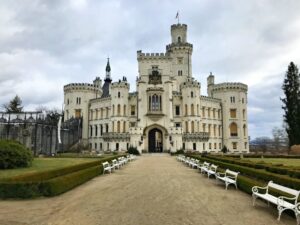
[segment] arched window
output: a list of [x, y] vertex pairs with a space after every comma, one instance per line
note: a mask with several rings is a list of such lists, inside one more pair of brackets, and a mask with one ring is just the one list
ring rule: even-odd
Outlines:
[[188, 121], [185, 122], [185, 128], [187, 134], [189, 132]]
[[93, 133], [93, 128], [94, 127], [90, 126], [90, 137], [92, 137]]
[[117, 132], [120, 133], [120, 121], [118, 121], [117, 124]]
[[117, 106], [117, 115], [120, 116], [121, 112], [121, 107], [119, 103]]
[[95, 125], [95, 135], [97, 138], [98, 134], [98, 127], [99, 126]]
[[181, 43], [181, 37], [179, 36], [177, 40], [178, 40], [178, 43]]
[[246, 136], [246, 125], [244, 123], [243, 128], [243, 135]]
[[125, 134], [126, 130], [126, 121], [124, 121], [123, 124], [123, 131]]
[[126, 105], [124, 105], [123, 108], [123, 114], [125, 117], [127, 113], [126, 112]]
[[112, 110], [112, 114], [114, 117], [115, 113], [115, 105], [113, 105]]
[[114, 121], [112, 121], [112, 132], [114, 132]]
[[118, 92], [118, 98], [120, 98], [121, 94], [120, 96], [120, 92]]
[[237, 124], [233, 122], [233, 123], [230, 124], [230, 136], [234, 136], [232, 137], [238, 136], [237, 128]]
[[188, 108], [186, 103], [185, 105], [185, 116], [189, 115], [188, 114]]
[[103, 127], [104, 126], [100, 125], [100, 136], [102, 136], [103, 132]]
[[107, 123], [106, 125], [106, 133], [110, 132], [109, 131], [109, 127]]
[[199, 104], [197, 104], [197, 116], [201, 115], [199, 113]]
[[195, 97], [194, 96], [194, 94], [191, 90], [191, 98]]
[[195, 132], [194, 125], [194, 121], [192, 121], [191, 124], [191, 133], [194, 133]]
[[160, 96], [156, 94], [155, 94], [150, 97], [149, 95], [149, 107], [150, 111], [161, 111], [161, 96]]
[[195, 115], [194, 112], [194, 104], [191, 104], [191, 115], [194, 116]]

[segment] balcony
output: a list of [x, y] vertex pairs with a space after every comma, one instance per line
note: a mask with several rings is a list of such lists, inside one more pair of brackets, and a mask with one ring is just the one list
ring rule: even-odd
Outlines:
[[199, 132], [195, 133], [183, 133], [183, 141], [198, 141], [207, 142], [209, 139], [209, 133], [207, 132]]
[[104, 141], [130, 141], [130, 134], [128, 132], [124, 133], [110, 132], [106, 132], [108, 133], [103, 133], [103, 137]]

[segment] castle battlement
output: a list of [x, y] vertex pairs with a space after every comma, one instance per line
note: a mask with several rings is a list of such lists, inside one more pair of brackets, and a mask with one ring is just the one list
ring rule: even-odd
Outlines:
[[167, 52], [168, 52], [172, 49], [181, 50], [192, 50], [193, 46], [192, 44], [188, 43], [170, 43], [172, 44], [168, 44], [166, 47]]
[[184, 82], [180, 85], [180, 89], [186, 88], [197, 87], [195, 88], [200, 88], [201, 86], [200, 82], [198, 82], [194, 80], [189, 80], [185, 82]]
[[236, 90], [243, 91], [247, 92], [248, 88], [248, 86], [242, 83], [236, 82], [228, 82], [224, 83], [221, 83], [213, 85], [212, 90], [213, 91], [219, 91], [232, 90]]
[[142, 60], [146, 59], [144, 60], [150, 59], [152, 60], [163, 59], [167, 60], [171, 59], [170, 54], [168, 53], [144, 53], [140, 50], [138, 51], [137, 52], [137, 58], [138, 60]]
[[184, 28], [182, 29], [187, 29], [187, 25], [185, 24], [178, 24], [180, 23], [171, 25], [171, 30], [173, 29]]
[[79, 90], [96, 91], [100, 91], [100, 87], [97, 85], [92, 84], [88, 83], [71, 83], [69, 84], [68, 84], [64, 86], [64, 90], [65, 92], [70, 91]]
[[119, 82], [115, 82], [111, 83], [111, 88], [113, 89], [117, 88], [116, 89], [120, 88], [124, 88], [129, 89], [129, 85], [130, 86], [126, 81], [117, 81]]

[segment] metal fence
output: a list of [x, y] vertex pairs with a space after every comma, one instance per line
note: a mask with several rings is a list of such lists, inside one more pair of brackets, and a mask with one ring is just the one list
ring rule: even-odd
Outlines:
[[[43, 154], [48, 155], [56, 154], [58, 151], [63, 152], [67, 150], [81, 139], [82, 129], [82, 123], [81, 118], [77, 119], [71, 119], [61, 124], [60, 133], [58, 129], [57, 121], [53, 121], [49, 119], [45, 113], [39, 112], [8, 113], [0, 112], [0, 139], [4, 139], [13, 140], [17, 141], [23, 144], [28, 148], [32, 150], [35, 155]], [[59, 143], [58, 135], [60, 134], [61, 143]]]

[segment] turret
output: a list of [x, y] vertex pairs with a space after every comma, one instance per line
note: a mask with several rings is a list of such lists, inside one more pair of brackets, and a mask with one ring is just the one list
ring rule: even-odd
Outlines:
[[171, 31], [172, 43], [186, 43], [187, 41], [187, 25], [185, 24], [173, 24], [171, 27]]
[[212, 91], [214, 84], [214, 76], [211, 71], [210, 74], [207, 78], [207, 92], [209, 97], [213, 97], [212, 95]]

